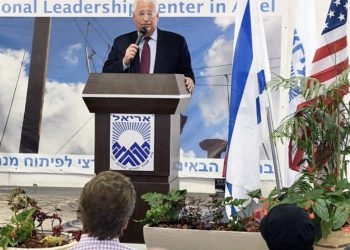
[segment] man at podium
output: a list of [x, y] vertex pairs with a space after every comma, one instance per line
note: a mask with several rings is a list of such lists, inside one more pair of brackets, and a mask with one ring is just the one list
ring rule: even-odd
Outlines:
[[185, 38], [178, 34], [172, 32], [160, 30], [157, 26], [159, 19], [159, 14], [156, 0], [134, 0], [133, 5], [133, 19], [136, 26], [137, 30], [120, 36], [115, 39], [113, 46], [103, 67], [103, 73], [176, 73], [185, 75], [185, 84], [189, 92], [193, 92], [195, 80], [191, 64], [191, 58]]

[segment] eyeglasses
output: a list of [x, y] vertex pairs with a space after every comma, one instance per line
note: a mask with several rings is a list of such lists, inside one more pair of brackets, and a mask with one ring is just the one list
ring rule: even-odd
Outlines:
[[156, 15], [156, 13], [154, 12], [140, 12], [136, 13], [137, 18], [142, 19], [143, 19], [146, 15], [147, 19], [151, 19], [155, 17]]

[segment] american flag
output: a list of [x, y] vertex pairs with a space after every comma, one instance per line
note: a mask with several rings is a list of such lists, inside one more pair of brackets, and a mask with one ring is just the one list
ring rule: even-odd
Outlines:
[[[348, 0], [332, 0], [328, 11], [324, 29], [322, 30], [320, 45], [316, 51], [311, 66], [311, 73], [310, 77], [318, 79], [322, 84], [331, 84], [348, 66], [347, 43], [347, 18]], [[290, 142], [289, 147], [289, 168], [298, 172], [301, 168], [297, 164], [303, 159], [303, 151], [297, 148], [293, 142]], [[298, 103], [297, 109], [303, 106], [304, 102]]]
[[316, 50], [312, 64], [312, 73], [311, 77], [318, 79], [322, 83], [330, 83], [347, 68], [348, 64], [347, 45], [347, 38], [346, 34], [347, 30], [346, 26], [347, 20], [347, 16], [348, 0], [332, 0], [328, 12], [325, 26], [322, 32], [321, 46]]

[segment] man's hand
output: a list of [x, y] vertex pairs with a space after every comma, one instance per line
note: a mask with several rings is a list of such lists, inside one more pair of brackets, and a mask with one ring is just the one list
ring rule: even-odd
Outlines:
[[194, 83], [192, 79], [188, 77], [185, 77], [185, 83], [187, 90], [191, 93], [193, 92], [194, 88]]
[[131, 61], [133, 60], [137, 52], [138, 46], [135, 44], [130, 44], [128, 48], [126, 49], [124, 58], [123, 59], [124, 65], [129, 66], [130, 66]]

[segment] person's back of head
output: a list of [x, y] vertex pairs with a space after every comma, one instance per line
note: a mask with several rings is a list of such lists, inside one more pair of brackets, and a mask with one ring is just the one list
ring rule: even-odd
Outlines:
[[280, 204], [271, 209], [267, 216], [263, 218], [260, 224], [260, 231], [270, 250], [312, 250], [316, 235], [315, 225], [309, 218], [308, 214], [298, 206], [287, 204]]
[[125, 228], [132, 213], [135, 205], [136, 194], [133, 185], [128, 178], [116, 172], [110, 171], [105, 171], [100, 173], [87, 183], [84, 187], [81, 194], [79, 203], [78, 218], [82, 221], [84, 232], [93, 237], [96, 237], [101, 240], [114, 238], [122, 235], [123, 229]]

